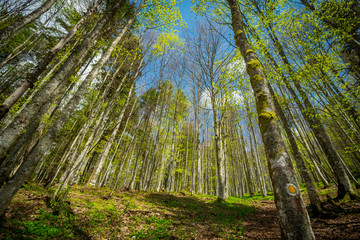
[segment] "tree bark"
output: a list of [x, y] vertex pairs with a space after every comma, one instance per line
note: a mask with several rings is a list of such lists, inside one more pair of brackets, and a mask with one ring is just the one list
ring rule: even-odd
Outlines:
[[241, 13], [238, 4], [236, 0], [227, 0], [231, 13], [233, 30], [235, 34], [235, 42], [245, 60], [247, 71], [250, 77], [251, 85], [254, 91], [259, 122], [262, 137], [268, 162], [269, 171], [273, 185], [276, 205], [279, 214], [281, 231], [283, 239], [315, 239], [310, 223], [310, 220], [302, 199], [299, 186], [288, 154], [285, 149], [285, 144], [281, 137], [280, 130], [275, 117], [274, 109], [272, 100], [263, 69], [256, 53], [252, 50], [245, 33], [245, 26], [241, 17]]
[[99, 186], [98, 179], [104, 163], [107, 158], [118, 131], [120, 127], [123, 117], [128, 106], [130, 102], [130, 98], [131, 98], [134, 85], [133, 83], [130, 89], [126, 101], [126, 102], [121, 111], [117, 121], [113, 130], [104, 148], [97, 165], [96, 166], [94, 170], [94, 174], [90, 177], [89, 181], [91, 186]]
[[32, 23], [34, 21], [38, 18], [44, 13], [50, 9], [57, 0], [47, 0], [38, 8], [29, 14], [20, 18], [15, 22], [1, 30], [0, 37], [0, 43], [2, 43], [16, 32], [28, 24]]
[[285, 76], [283, 79], [287, 88], [290, 92], [293, 98], [300, 109], [302, 114], [304, 118], [309, 124], [310, 129], [312, 130], [315, 136], [331, 165], [335, 174], [338, 184], [338, 198], [343, 198], [347, 193], [352, 197], [355, 193], [349, 179], [346, 174], [345, 170], [343, 166], [336, 150], [329, 136], [326, 132], [325, 128], [322, 122], [318, 116], [316, 111], [307, 95], [301, 87], [299, 82], [295, 78], [295, 74], [290, 67], [291, 66], [279, 41], [274, 33], [270, 27], [269, 33], [284, 63], [290, 75], [293, 79], [293, 82], [302, 99], [304, 103], [304, 107], [300, 101], [298, 97]]
[[297, 167], [300, 172], [300, 174], [306, 185], [307, 190], [311, 204], [316, 213], [322, 213], [323, 211], [322, 205], [314, 184], [312, 179], [307, 169], [304, 161], [296, 143], [296, 141], [293, 135], [284, 113], [282, 110], [280, 105], [271, 86], [269, 85], [270, 91], [273, 97], [275, 108], [278, 115], [285, 131], [291, 147], [296, 163]]
[[40, 75], [45, 71], [48, 66], [57, 54], [74, 35], [87, 19], [94, 13], [96, 9], [100, 4], [102, 0], [100, 0], [91, 8], [87, 12], [75, 25], [68, 33], [68, 34], [59, 41], [45, 56], [35, 68], [31, 73], [27, 74], [26, 80], [1, 104], [0, 109], [0, 119], [2, 119], [5, 115], [18, 100], [29, 88], [33, 87], [38, 80]]
[[[30, 104], [14, 119], [10, 125], [1, 132], [0, 137], [0, 156], [4, 154], [10, 146], [15, 140], [25, 129], [32, 120], [34, 115], [40, 110], [43, 104], [51, 99], [51, 95], [56, 95], [61, 90], [61, 86], [63, 86], [80, 64], [94, 42], [101, 32], [103, 28], [113, 16], [112, 14], [108, 13], [99, 21], [94, 29], [86, 36], [81, 44], [76, 47], [72, 53], [58, 71], [54, 75], [52, 78], [34, 98]], [[118, 1], [112, 10], [120, 8], [122, 1]]]
[[221, 133], [220, 129], [221, 127], [218, 120], [218, 116], [217, 111], [218, 111], [215, 97], [213, 92], [211, 95], [212, 108], [213, 112], [214, 129], [215, 137], [215, 142], [216, 156], [217, 164], [218, 186], [218, 191], [217, 195], [219, 201], [225, 201], [228, 196], [227, 195], [227, 189], [225, 175], [225, 161], [223, 152], [224, 152], [222, 144]]
[[246, 181], [248, 184], [249, 193], [251, 197], [254, 196], [254, 193], [252, 181], [249, 164], [249, 160], [247, 154], [245, 146], [245, 142], [241, 125], [239, 123], [240, 137], [241, 142], [240, 144], [242, 148], [244, 158], [243, 163], [244, 161], [244, 166], [245, 174], [247, 181]]

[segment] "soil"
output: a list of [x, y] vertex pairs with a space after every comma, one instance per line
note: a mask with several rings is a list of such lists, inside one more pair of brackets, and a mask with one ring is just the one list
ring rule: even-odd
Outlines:
[[280, 239], [281, 237], [280, 229], [278, 221], [278, 218], [275, 205], [273, 201], [265, 200], [260, 200], [257, 205], [257, 210], [255, 214], [248, 215], [245, 219], [242, 224], [244, 225], [245, 229], [243, 236], [244, 236], [244, 239]]
[[[329, 217], [325, 218], [312, 217], [310, 212], [312, 227], [317, 240], [349, 240], [353, 239], [356, 240], [360, 239], [360, 203], [355, 201], [344, 203], [335, 203], [332, 201], [324, 203], [324, 209], [333, 214]], [[272, 201], [263, 200], [258, 201], [256, 213], [247, 216], [243, 223], [245, 230], [243, 235], [245, 239], [281, 239], [280, 227], [279, 226], [275, 203]]]

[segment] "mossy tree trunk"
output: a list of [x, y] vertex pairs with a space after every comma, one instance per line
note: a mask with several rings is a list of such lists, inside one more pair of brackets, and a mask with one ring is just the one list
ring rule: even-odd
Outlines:
[[100, 21], [96, 25], [92, 31], [84, 37], [84, 39], [73, 51], [61, 67], [40, 91], [36, 95], [31, 101], [12, 122], [12, 123], [3, 130], [0, 134], [0, 156], [4, 154], [10, 148], [11, 144], [15, 142], [16, 138], [21, 135], [26, 128], [33, 120], [37, 113], [41, 110], [42, 106], [63, 89], [67, 81], [80, 65], [95, 41], [101, 33], [104, 27], [114, 16], [114, 12], [122, 6], [121, 2], [117, 2], [110, 12], [106, 13]]
[[100, 4], [102, 0], [100, 0], [89, 9], [86, 13], [74, 26], [68, 33], [68, 34], [61, 39], [59, 41], [43, 58], [30, 74], [28, 73], [25, 81], [1, 104], [0, 109], [0, 119], [2, 119], [9, 110], [28, 89], [34, 86], [34, 84], [38, 81], [39, 77], [46, 69], [51, 62], [55, 57], [60, 50], [62, 50], [66, 43], [70, 41], [75, 34], [81, 27], [95, 12], [95, 11]]
[[247, 73], [249, 74], [252, 88], [254, 92], [261, 133], [264, 145], [269, 168], [270, 176], [273, 184], [276, 207], [279, 214], [281, 231], [283, 239], [315, 239], [310, 223], [310, 220], [301, 196], [300, 189], [288, 154], [285, 149], [285, 145], [281, 135], [279, 127], [275, 117], [274, 108], [271, 95], [263, 69], [256, 53], [252, 50], [245, 33], [245, 26], [241, 16], [240, 9], [236, 0], [227, 0], [231, 13], [233, 30], [235, 34], [235, 42], [241, 53], [244, 58], [247, 68]]
[[[136, 13], [128, 21], [126, 25], [115, 39], [110, 45], [107, 50], [103, 55], [96, 66], [92, 70], [88, 76], [83, 82], [79, 88], [76, 95], [74, 95], [64, 108], [59, 118], [55, 121], [53, 125], [49, 130], [42, 138], [40, 142], [36, 141], [37, 145], [32, 149], [27, 151], [24, 157], [24, 162], [19, 169], [14, 178], [9, 181], [0, 192], [0, 199], [4, 201], [4, 206], [0, 210], [4, 211], [20, 187], [30, 175], [45, 152], [49, 143], [53, 142], [57, 135], [65, 124], [73, 110], [78, 104], [85, 93], [88, 86], [96, 76], [105, 63], [110, 57], [112, 52], [117, 44], [123, 37], [125, 33], [135, 19], [139, 12], [142, 6], [141, 3]], [[116, 5], [120, 7], [121, 3]]]

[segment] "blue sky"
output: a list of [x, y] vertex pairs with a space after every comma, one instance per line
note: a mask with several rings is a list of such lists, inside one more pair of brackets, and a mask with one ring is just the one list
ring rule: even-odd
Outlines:
[[[184, 21], [188, 24], [187, 25], [189, 28], [194, 25], [196, 17], [195, 12], [194, 14], [191, 10], [191, 8], [193, 5], [191, 2], [191, 0], [183, 0], [183, 1], [180, 7], [179, 7]], [[180, 27], [176, 27], [176, 30], [179, 30], [180, 34], [182, 28]]]
[[193, 5], [190, 0], [184, 0], [181, 5], [180, 8], [181, 13], [184, 20], [188, 25], [192, 24], [194, 21], [196, 16], [195, 15], [192, 11], [191, 13], [191, 8]]

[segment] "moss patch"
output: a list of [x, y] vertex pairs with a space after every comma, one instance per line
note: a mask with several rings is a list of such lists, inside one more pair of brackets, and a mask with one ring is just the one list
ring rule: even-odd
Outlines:
[[250, 77], [251, 84], [254, 86], [263, 81], [263, 78], [259, 75], [253, 75], [255, 76]]
[[272, 119], [275, 119], [275, 112], [273, 111], [267, 111], [268, 105], [268, 103], [266, 95], [262, 92], [260, 92], [257, 96], [257, 111], [259, 115], [259, 121], [260, 129], [262, 133], [265, 132], [269, 124]]
[[247, 51], [246, 49], [245, 55], [250, 54], [248, 53], [256, 52], [252, 49], [248, 49]]
[[252, 60], [251, 61], [247, 63], [246, 67], [247, 69], [247, 73], [248, 71], [249, 75], [251, 70], [261, 68], [261, 64], [259, 60], [254, 59]]
[[272, 119], [275, 118], [275, 114], [274, 111], [269, 111], [271, 112], [263, 112], [259, 115], [259, 119], [260, 118]]
[[242, 33], [243, 33], [243, 31], [239, 29], [239, 30], [236, 31], [235, 36], [236, 37]]

